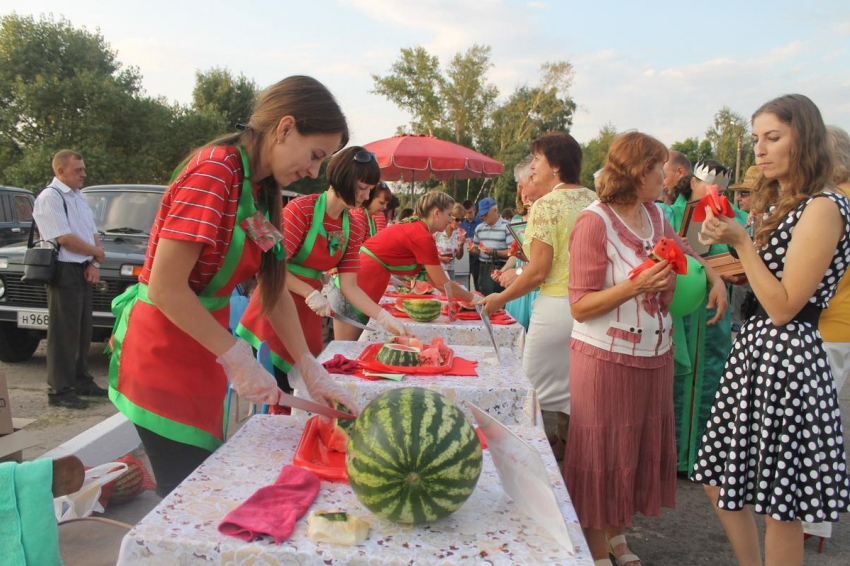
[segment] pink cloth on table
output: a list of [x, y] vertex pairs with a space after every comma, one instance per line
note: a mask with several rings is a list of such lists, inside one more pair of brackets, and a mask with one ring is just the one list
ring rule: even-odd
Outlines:
[[358, 362], [347, 358], [341, 354], [336, 354], [332, 359], [322, 364], [325, 369], [330, 373], [341, 374], [353, 374], [359, 367]]
[[289, 538], [294, 530], [296, 521], [309, 509], [318, 494], [320, 483], [316, 475], [309, 471], [292, 465], [286, 465], [273, 485], [262, 487], [239, 506], [228, 514], [219, 525], [218, 530], [223, 534], [248, 541], [264, 535], [273, 536], [277, 545]]

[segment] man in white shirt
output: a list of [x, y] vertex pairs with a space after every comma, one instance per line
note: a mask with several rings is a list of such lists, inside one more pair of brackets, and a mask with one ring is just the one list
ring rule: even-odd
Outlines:
[[49, 319], [47, 345], [48, 400], [50, 405], [79, 409], [87, 407], [88, 403], [77, 395], [105, 397], [108, 392], [96, 384], [88, 369], [87, 359], [92, 333], [92, 285], [99, 282], [99, 264], [105, 257], [91, 210], [81, 192], [86, 176], [85, 164], [80, 154], [71, 150], [61, 150], [55, 154], [52, 163], [55, 176], [50, 184], [40, 192], [35, 202], [33, 214], [42, 240], [53, 240], [60, 247], [54, 280], [47, 287]]
[[513, 241], [513, 237], [508, 229], [508, 222], [501, 217], [499, 213], [496, 200], [490, 197], [481, 200], [478, 207], [478, 216], [483, 220], [475, 229], [473, 241], [475, 245], [470, 252], [480, 258], [478, 283], [480, 288], [476, 289], [486, 296], [490, 294], [503, 291], [503, 287], [492, 278], [492, 271], [501, 269], [509, 256], [509, 249]]

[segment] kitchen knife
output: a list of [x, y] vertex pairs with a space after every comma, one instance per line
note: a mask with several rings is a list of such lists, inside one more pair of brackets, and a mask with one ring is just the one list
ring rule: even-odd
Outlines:
[[345, 316], [338, 313], [333, 313], [331, 317], [338, 321], [355, 327], [359, 329], [372, 332], [376, 332], [375, 328], [363, 324], [357, 321]]
[[498, 346], [496, 341], [493, 327], [488, 315], [483, 312], [483, 306], [480, 304], [475, 304], [475, 309], [481, 318], [488, 333], [492, 345], [496, 354], [497, 361], [501, 366], [501, 360]]
[[352, 419], [356, 418], [354, 415], [305, 399], [288, 394], [279, 391], [279, 398], [276, 404], [300, 409], [328, 417], [337, 418]]

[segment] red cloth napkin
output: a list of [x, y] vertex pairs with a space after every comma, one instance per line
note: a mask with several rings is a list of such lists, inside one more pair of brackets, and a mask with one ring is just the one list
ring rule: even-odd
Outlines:
[[273, 537], [277, 545], [289, 538], [294, 530], [296, 521], [309, 509], [318, 494], [320, 483], [316, 475], [309, 471], [292, 465], [286, 465], [273, 485], [262, 487], [238, 507], [229, 513], [219, 525], [218, 530], [223, 534], [250, 542], [259, 536], [268, 535]]
[[353, 374], [359, 367], [358, 362], [347, 358], [341, 354], [336, 354], [332, 359], [322, 364], [325, 369], [330, 373], [341, 374]]
[[645, 270], [650, 268], [662, 260], [667, 260], [672, 266], [674, 273], [679, 274], [687, 274], [687, 259], [684, 253], [675, 243], [671, 238], [662, 238], [655, 246], [650, 254], [650, 257], [640, 265], [630, 271], [628, 278], [632, 279]]
[[716, 216], [724, 215], [733, 219], [735, 215], [731, 205], [726, 197], [719, 194], [719, 185], [707, 185], [706, 194], [698, 203], [694, 209], [691, 221], [704, 222], [706, 217], [706, 207], [710, 208]]

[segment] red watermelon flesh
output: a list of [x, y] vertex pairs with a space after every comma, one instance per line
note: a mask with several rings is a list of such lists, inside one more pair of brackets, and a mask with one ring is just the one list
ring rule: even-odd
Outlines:
[[434, 289], [433, 285], [424, 281], [417, 281], [413, 283], [411, 290], [413, 294], [423, 295], [432, 293]]
[[435, 349], [439, 352], [441, 361], [441, 365], [451, 356], [452, 350], [446, 346], [442, 338], [438, 337], [433, 337], [431, 345], [431, 349]]
[[321, 440], [330, 451], [345, 453], [347, 441], [347, 435], [336, 425], [336, 419], [332, 419], [328, 421], [318, 417], [317, 422], [319, 435]]
[[421, 351], [419, 355], [420, 357], [420, 365], [438, 366], [442, 365], [440, 357], [440, 353], [438, 349], [429, 347]]
[[470, 311], [474, 311], [475, 307], [473, 303], [469, 301], [456, 301], [460, 309]]
[[394, 306], [396, 310], [403, 312], [407, 312], [403, 305], [403, 300], [400, 296], [396, 301]]

